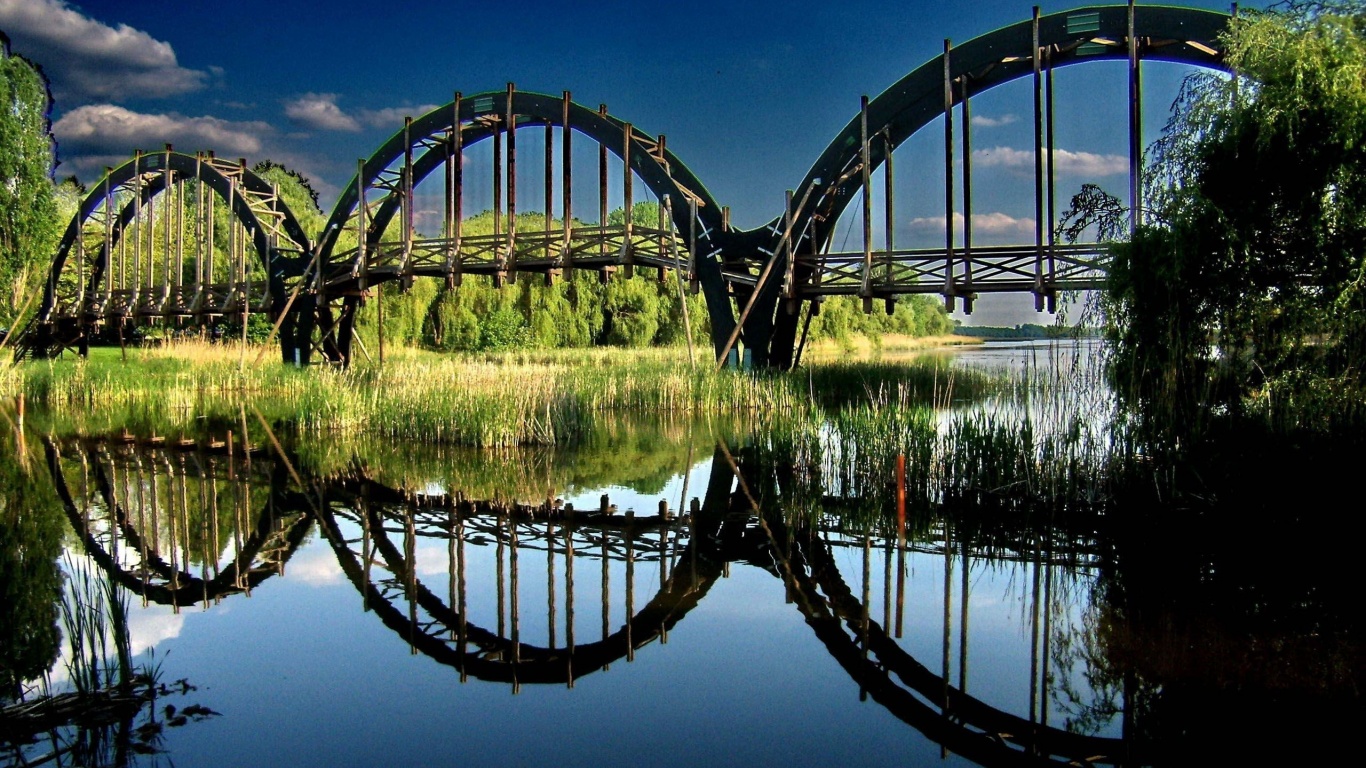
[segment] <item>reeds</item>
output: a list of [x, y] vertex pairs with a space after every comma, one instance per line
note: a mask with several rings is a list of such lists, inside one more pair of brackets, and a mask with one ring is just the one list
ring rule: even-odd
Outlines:
[[[257, 365], [252, 354], [200, 342], [182, 342], [171, 348], [138, 350], [129, 365], [102, 349], [89, 360], [35, 361], [0, 378], [10, 395], [25, 393], [32, 408], [67, 414], [87, 428], [132, 421], [165, 432], [192, 430], [204, 417], [230, 419], [246, 402], [304, 435], [367, 435], [392, 439], [484, 447], [569, 444], [583, 439], [604, 413], [677, 414], [763, 414], [768, 417], [811, 418], [822, 408], [837, 408], [896, 390], [900, 396], [931, 402], [950, 381], [945, 362], [830, 364], [788, 374], [693, 369], [682, 350], [550, 350], [487, 355], [441, 355], [408, 350], [392, 357], [386, 364], [360, 363], [345, 371], [319, 367], [295, 370], [272, 359]], [[954, 391], [980, 396], [998, 386], [990, 376], [962, 373]]]

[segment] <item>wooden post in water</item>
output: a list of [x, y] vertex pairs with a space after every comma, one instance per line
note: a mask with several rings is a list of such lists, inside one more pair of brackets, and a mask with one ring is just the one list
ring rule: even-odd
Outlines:
[[[555, 525], [553, 521], [547, 524], [546, 540], [547, 544], [547, 609], [548, 647], [553, 650], [556, 646], [556, 590], [554, 564], [555, 556]], [[546, 133], [549, 134], [549, 126]]]
[[574, 685], [573, 657], [575, 644], [574, 631], [574, 583], [573, 566], [574, 562], [573, 539], [573, 528], [567, 524], [564, 529], [565, 537], [565, 578], [566, 600], [566, 645], [568, 653], [567, 670], [567, 687], [572, 689]]
[[634, 566], [635, 562], [634, 549], [634, 536], [628, 533], [626, 537], [626, 563], [625, 614], [624, 618], [627, 648], [627, 663], [634, 661], [634, 641], [632, 635], [632, 620], [634, 613]]

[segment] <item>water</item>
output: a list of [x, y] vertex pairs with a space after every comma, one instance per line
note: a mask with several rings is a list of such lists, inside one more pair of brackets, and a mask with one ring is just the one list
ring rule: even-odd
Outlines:
[[[8, 748], [0, 762], [19, 765], [67, 744], [86, 749], [101, 734], [104, 763], [299, 765], [652, 765], [1011, 764], [1093, 759], [1108, 763], [1166, 763], [1240, 755], [1313, 754], [1360, 719], [1358, 618], [1351, 568], [1337, 559], [1308, 568], [1260, 534], [1208, 537], [1199, 523], [1128, 533], [1090, 514], [1023, 526], [985, 500], [910, 512], [901, 542], [891, 493], [853, 501], [790, 479], [791, 468], [757, 436], [727, 424], [649, 422], [616, 426], [578, 450], [480, 452], [364, 443], [319, 445], [286, 440], [282, 453], [259, 434], [231, 454], [205, 436], [185, 447], [71, 434], [8, 436], [4, 476], [5, 664], [29, 685], [47, 667], [52, 690], [66, 688], [71, 651], [44, 630], [61, 595], [44, 571], [59, 567], [71, 581], [113, 578], [128, 601], [127, 628], [134, 663], [156, 667], [164, 691], [138, 714]], [[213, 710], [180, 723], [164, 706]], [[76, 765], [78, 748], [57, 761]]]

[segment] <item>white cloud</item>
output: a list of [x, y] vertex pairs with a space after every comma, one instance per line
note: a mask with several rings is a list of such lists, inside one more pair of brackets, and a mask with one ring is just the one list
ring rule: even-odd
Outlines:
[[307, 93], [285, 102], [285, 115], [297, 125], [314, 130], [357, 132], [366, 127], [396, 131], [402, 128], [405, 117], [417, 117], [436, 109], [438, 105], [401, 106], [378, 109], [361, 109], [352, 114], [344, 111], [338, 104], [339, 95], [334, 93]]
[[[132, 156], [135, 149], [155, 150], [171, 142], [181, 151], [213, 150], [219, 155], [252, 157], [261, 153], [263, 136], [274, 131], [269, 124], [257, 121], [235, 122], [209, 116], [187, 117], [174, 114], [158, 114], [140, 113], [112, 104], [82, 106], [67, 113], [54, 123], [53, 131], [58, 140], [59, 153], [64, 163], [69, 162], [82, 172], [96, 171], [104, 165], [116, 165]], [[110, 157], [119, 158], [115, 163], [106, 162]]]
[[[1054, 158], [1055, 173], [1091, 176], [1103, 176], [1124, 174], [1128, 173], [1128, 158], [1113, 154], [1102, 155], [1088, 152], [1077, 152], [1056, 148]], [[998, 146], [986, 149], [974, 150], [972, 154], [973, 162], [979, 167], [1001, 167], [1015, 169], [1034, 169], [1035, 157], [1033, 150], [1022, 150]], [[1045, 163], [1048, 158], [1045, 150]]]
[[344, 583], [345, 575], [335, 556], [329, 550], [314, 547], [300, 552], [288, 562], [286, 572], [290, 582], [300, 582], [313, 586], [327, 586]]
[[309, 129], [333, 131], [356, 132], [361, 131], [361, 125], [357, 119], [343, 112], [337, 104], [338, 95], [331, 93], [307, 93], [284, 103], [285, 116], [296, 124]]
[[201, 89], [222, 73], [221, 69], [196, 70], [180, 66], [172, 46], [126, 24], [111, 26], [84, 15], [65, 0], [0, 0], [0, 26], [12, 40], [14, 50], [41, 65], [51, 81], [55, 99], [65, 107], [99, 101], [118, 101], [133, 97], [158, 98], [176, 95]]
[[374, 128], [390, 129], [395, 131], [402, 128], [406, 117], [418, 117], [436, 109], [439, 105], [428, 104], [410, 107], [393, 107], [376, 110], [360, 110], [357, 117], [367, 125]]
[[987, 128], [998, 127], [1012, 124], [1018, 121], [1018, 116], [1012, 113], [1008, 113], [996, 118], [982, 115], [973, 115], [971, 118], [971, 124], [976, 127], [982, 127]]
[[[1001, 237], [1032, 237], [1035, 233], [1035, 220], [1031, 217], [1016, 218], [1002, 212], [972, 213], [972, 223], [974, 235], [983, 235]], [[918, 217], [909, 221], [908, 226], [911, 230], [919, 233], [944, 235], [944, 216], [937, 217]], [[964, 228], [965, 218], [963, 213], [955, 211], [953, 217], [955, 231], [961, 239]]]

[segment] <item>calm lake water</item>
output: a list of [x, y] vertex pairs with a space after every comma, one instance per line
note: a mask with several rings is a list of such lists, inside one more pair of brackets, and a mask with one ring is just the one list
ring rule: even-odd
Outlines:
[[[53, 691], [70, 687], [70, 630], [52, 634], [61, 591], [110, 580], [128, 603], [125, 625], [134, 663], [155, 666], [164, 689], [153, 706], [103, 725], [43, 731], [33, 744], [13, 732], [0, 764], [23, 764], [63, 750], [57, 764], [80, 764], [82, 749], [112, 764], [239, 765], [719, 765], [1140, 764], [1318, 754], [1361, 725], [1358, 569], [1344, 565], [1322, 538], [1305, 553], [1288, 546], [1295, 529], [1244, 531], [1222, 543], [1197, 523], [1135, 533], [1096, 514], [1025, 524], [988, 497], [909, 512], [899, 524], [889, 466], [884, 493], [853, 499], [839, 481], [794, 484], [791, 460], [766, 449], [763, 437], [730, 423], [639, 421], [614, 424], [577, 449], [482, 452], [370, 442], [272, 444], [262, 432], [229, 448], [207, 433], [184, 445], [149, 442], [146, 435], [9, 434], [3, 475], [4, 663], [30, 686], [56, 651], [48, 676]], [[965, 364], [1058, 365], [1057, 348], [1027, 343], [964, 352]]]

